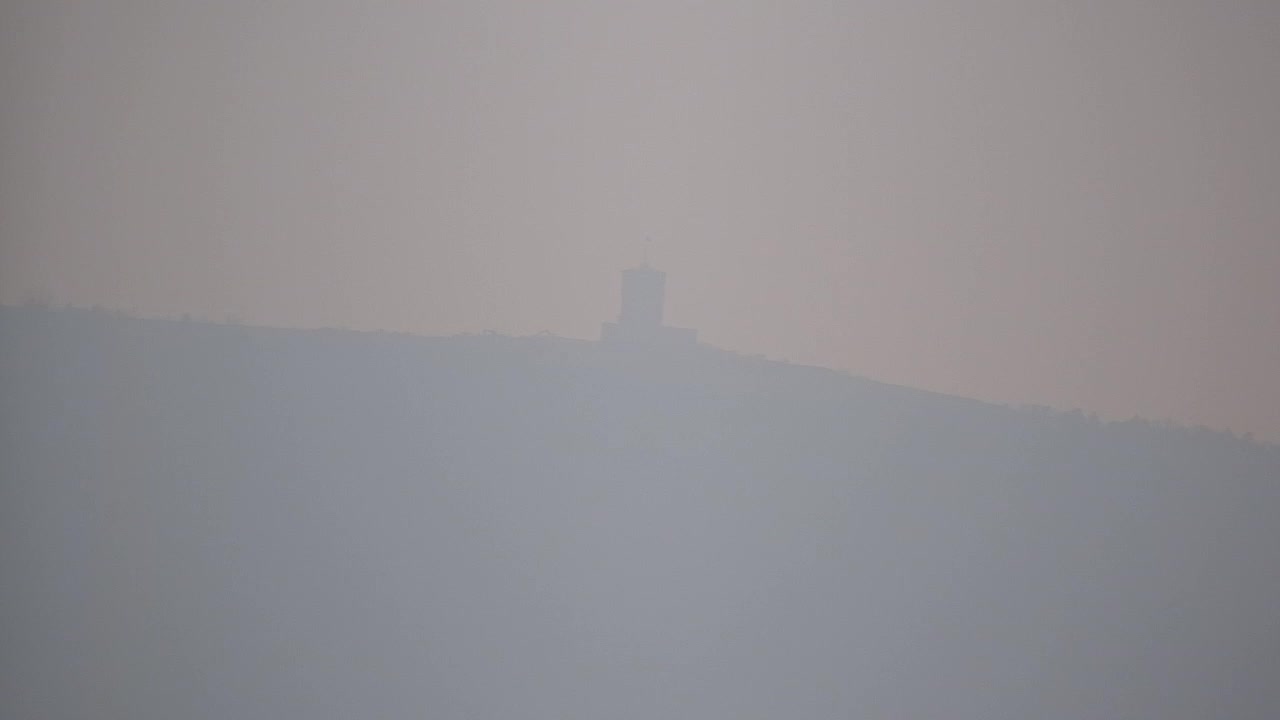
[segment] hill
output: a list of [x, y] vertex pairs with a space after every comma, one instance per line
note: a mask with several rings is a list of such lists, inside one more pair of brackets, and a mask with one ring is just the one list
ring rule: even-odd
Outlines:
[[1272, 718], [1280, 704], [1280, 571], [1280, 449], [1225, 434], [1141, 422], [1101, 423], [1076, 413], [1010, 409], [707, 348], [645, 353], [550, 337], [417, 337], [378, 333], [270, 329], [121, 317], [87, 310], [0, 309], [1, 615], [0, 716], [124, 718], [942, 718], [953, 719]]

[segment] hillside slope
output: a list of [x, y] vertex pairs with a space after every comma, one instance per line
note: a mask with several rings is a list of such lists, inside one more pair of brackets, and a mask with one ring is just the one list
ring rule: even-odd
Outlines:
[[1074, 414], [1020, 411], [710, 350], [648, 355], [549, 337], [418, 338], [391, 334], [267, 329], [114, 317], [82, 310], [0, 309], [0, 564], [0, 716], [8, 718], [584, 718], [942, 718], [951, 719], [1273, 718], [1280, 705], [1280, 525], [1280, 450], [1227, 435], [1134, 422], [1102, 424]]

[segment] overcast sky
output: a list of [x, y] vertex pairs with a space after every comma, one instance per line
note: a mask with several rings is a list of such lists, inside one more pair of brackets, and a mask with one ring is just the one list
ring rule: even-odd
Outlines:
[[379, 328], [430, 334], [491, 330], [592, 338], [616, 312], [619, 268], [637, 263], [648, 234], [653, 262], [669, 272], [668, 320], [721, 347], [843, 369], [872, 378], [984, 399], [1201, 423], [1280, 441], [1280, 4], [1272, 0], [1110, 0], [1103, 2], [460, 2], [8, 0], [0, 12], [0, 301], [47, 300], [277, 325]]

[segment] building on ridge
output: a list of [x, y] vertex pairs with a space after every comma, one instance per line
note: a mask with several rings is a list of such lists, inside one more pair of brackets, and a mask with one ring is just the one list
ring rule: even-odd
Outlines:
[[678, 347], [697, 345], [697, 330], [663, 325], [666, 274], [644, 263], [640, 266], [622, 271], [621, 308], [617, 321], [603, 323], [600, 341], [609, 345]]

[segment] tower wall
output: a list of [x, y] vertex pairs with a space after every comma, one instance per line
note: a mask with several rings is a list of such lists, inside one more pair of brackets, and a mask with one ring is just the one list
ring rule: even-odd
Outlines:
[[656, 328], [662, 325], [665, 287], [665, 273], [649, 267], [641, 267], [623, 270], [621, 305], [619, 324], [636, 328]]

